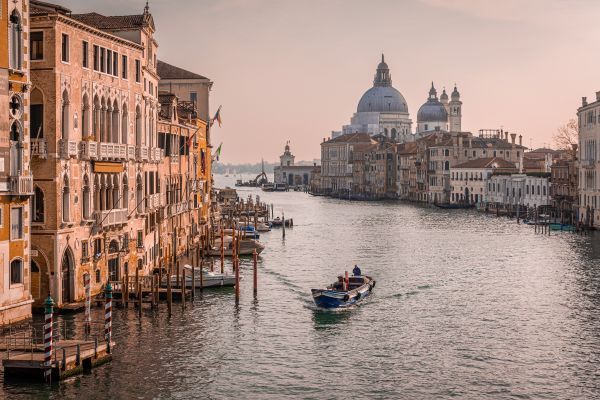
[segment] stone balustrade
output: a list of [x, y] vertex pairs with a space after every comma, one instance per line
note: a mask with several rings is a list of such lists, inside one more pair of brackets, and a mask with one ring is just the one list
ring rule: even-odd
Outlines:
[[24, 196], [33, 195], [33, 178], [32, 174], [27, 176], [10, 176], [10, 191], [13, 195]]
[[67, 159], [71, 157], [77, 157], [78, 151], [77, 141], [70, 140], [64, 139], [59, 139], [59, 156], [64, 159]]
[[114, 210], [97, 211], [94, 213], [96, 225], [101, 228], [106, 228], [117, 225], [122, 225], [127, 223], [127, 219], [128, 209], [112, 209]]
[[40, 138], [42, 139], [31, 139], [30, 143], [31, 149], [31, 156], [34, 157], [38, 157], [44, 159], [48, 158], [47, 157], [47, 143], [46, 139]]

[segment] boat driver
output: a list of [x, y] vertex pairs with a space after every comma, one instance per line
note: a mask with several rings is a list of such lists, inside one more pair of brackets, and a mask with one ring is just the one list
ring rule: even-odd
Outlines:
[[357, 266], [359, 265], [355, 265], [354, 269], [353, 270], [353, 275], [356, 276], [361, 276], [361, 269]]

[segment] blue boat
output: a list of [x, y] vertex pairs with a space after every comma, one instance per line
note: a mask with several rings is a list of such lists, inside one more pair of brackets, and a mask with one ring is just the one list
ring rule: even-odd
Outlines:
[[260, 234], [256, 231], [254, 227], [250, 225], [249, 225], [238, 226], [238, 230], [244, 232], [246, 238], [253, 239], [258, 239], [260, 238]]
[[344, 308], [354, 305], [361, 301], [370, 295], [376, 283], [371, 277], [362, 275], [360, 276], [352, 276], [345, 279], [343, 276], [338, 276], [338, 281], [323, 289], [311, 289], [314, 302], [318, 307], [327, 309]]

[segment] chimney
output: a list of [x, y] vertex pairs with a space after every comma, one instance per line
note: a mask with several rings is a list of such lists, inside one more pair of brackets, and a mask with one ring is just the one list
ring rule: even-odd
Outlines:
[[508, 142], [508, 138], [509, 134], [508, 132], [509, 131], [505, 132], [505, 141]]
[[588, 102], [587, 104], [587, 97], [582, 97], [582, 107], [585, 106], [587, 106]]
[[519, 135], [519, 145], [522, 146], [522, 135]]
[[510, 133], [511, 139], [512, 144], [515, 144], [516, 136], [517, 136], [516, 133], [512, 133], [511, 135]]
[[600, 91], [599, 91], [597, 92], [596, 93], [596, 101], [600, 101]]

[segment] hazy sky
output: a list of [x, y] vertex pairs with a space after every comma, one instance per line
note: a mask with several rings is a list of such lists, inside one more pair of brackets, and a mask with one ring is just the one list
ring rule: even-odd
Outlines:
[[[406, 98], [414, 128], [418, 109], [425, 102], [432, 79], [441, 93], [442, 86], [450, 89], [457, 82], [463, 104], [463, 129], [476, 133], [481, 128], [503, 128], [524, 135], [524, 146], [549, 144], [556, 128], [574, 116], [583, 96], [593, 99], [600, 88], [600, 25], [596, 22], [600, 11], [600, 1], [592, 0], [294, 0], [152, 0], [149, 5], [155, 19], [160, 59], [209, 77], [214, 81], [210, 104], [213, 111], [222, 104], [223, 127], [213, 129], [213, 145], [223, 142], [222, 161], [236, 163], [278, 159], [288, 138], [297, 160], [319, 158], [321, 139], [348, 122], [362, 94], [370, 87], [382, 51], [391, 70], [393, 84]], [[56, 0], [76, 12], [95, 11], [106, 14], [137, 13], [143, 9], [144, 0]]]

